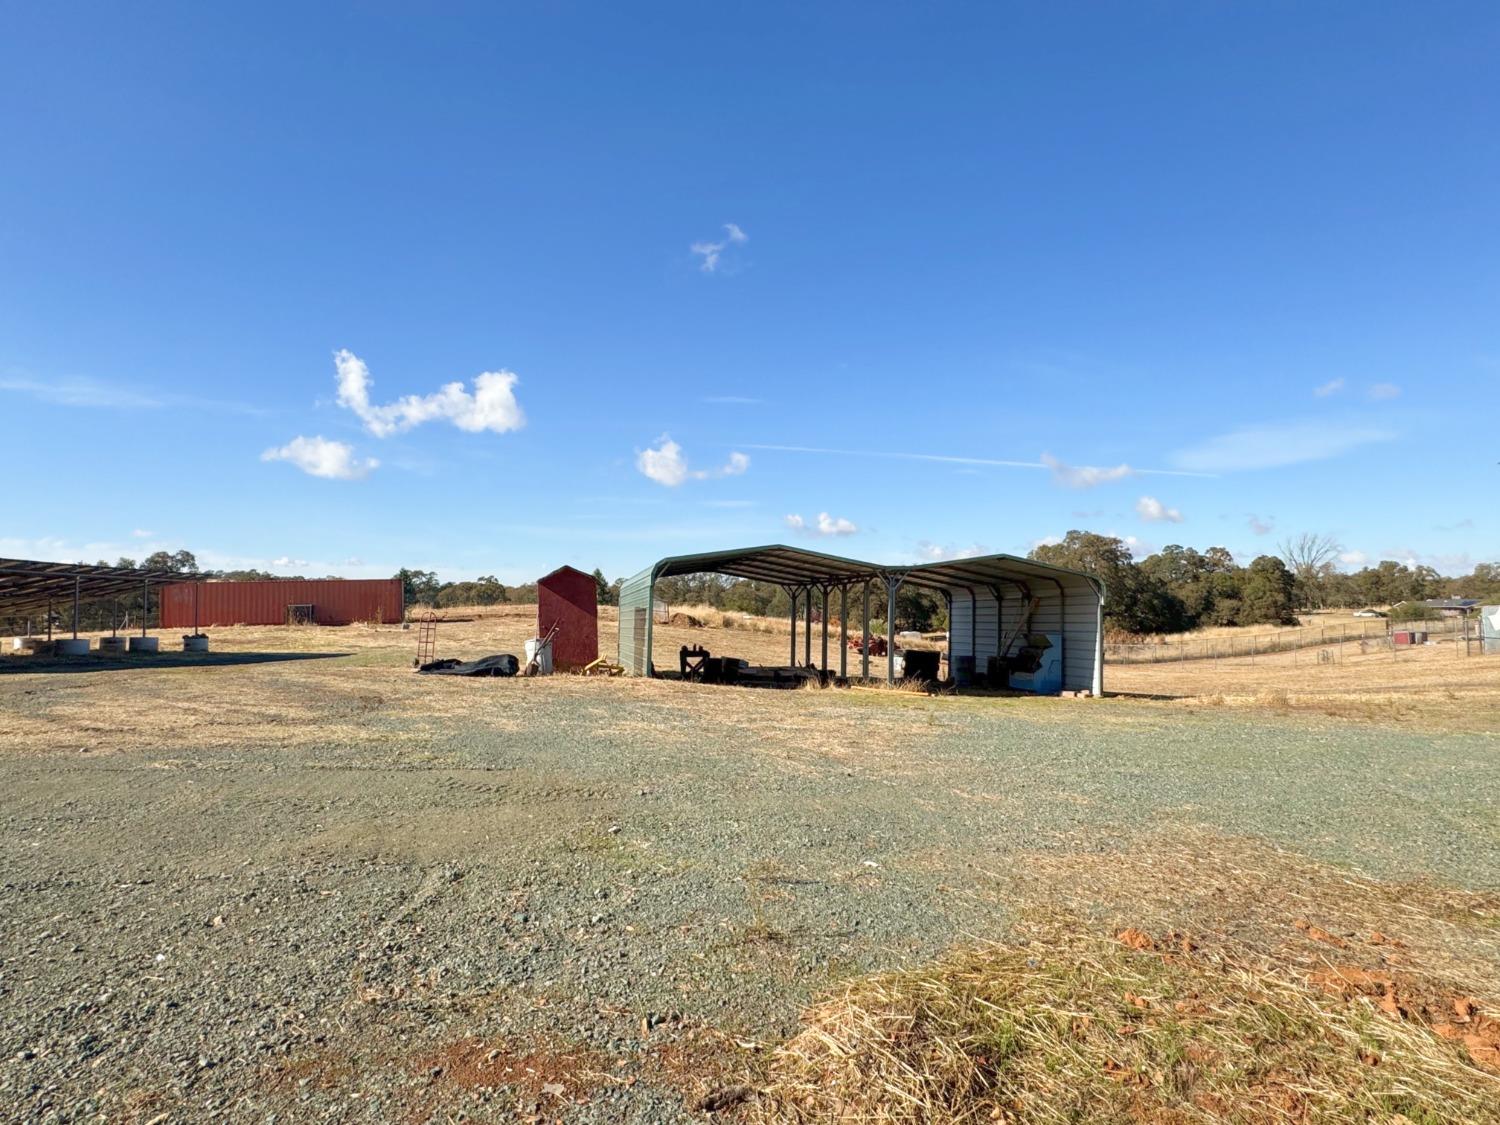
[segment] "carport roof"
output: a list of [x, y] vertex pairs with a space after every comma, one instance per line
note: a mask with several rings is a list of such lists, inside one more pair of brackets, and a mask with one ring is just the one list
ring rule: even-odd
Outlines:
[[717, 573], [787, 586], [831, 586], [896, 576], [911, 584], [939, 590], [967, 589], [1003, 583], [1024, 584], [1032, 579], [1076, 586], [1081, 583], [1091, 586], [1102, 600], [1105, 586], [1096, 576], [1002, 553], [906, 566], [881, 565], [775, 543], [763, 546], [664, 558], [652, 568], [652, 581], [663, 577], [696, 573]]
[[76, 592], [81, 600], [90, 601], [138, 591], [145, 585], [160, 585], [183, 580], [183, 575], [168, 572], [103, 566], [0, 558], [0, 614], [13, 615], [36, 611], [45, 611], [48, 605], [70, 601]]

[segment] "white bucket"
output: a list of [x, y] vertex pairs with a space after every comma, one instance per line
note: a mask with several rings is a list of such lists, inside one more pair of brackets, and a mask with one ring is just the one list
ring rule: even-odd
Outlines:
[[72, 656], [87, 655], [90, 649], [90, 643], [88, 638], [61, 638], [56, 641], [55, 653], [60, 656]]
[[552, 646], [550, 641], [544, 643], [540, 639], [534, 638], [526, 641], [524, 645], [525, 663], [528, 668], [535, 661], [538, 669], [537, 674], [548, 675], [553, 674], [553, 659]]
[[129, 639], [128, 648], [130, 652], [157, 653], [159, 649], [159, 638], [155, 636], [131, 636]]

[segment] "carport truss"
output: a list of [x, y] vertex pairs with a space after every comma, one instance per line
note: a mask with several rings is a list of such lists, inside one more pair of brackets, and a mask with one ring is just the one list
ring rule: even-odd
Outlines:
[[[887, 639], [885, 680], [894, 682], [896, 594], [906, 584], [942, 593], [949, 608], [949, 666], [960, 685], [969, 682], [988, 657], [1006, 654], [1023, 631], [1057, 634], [1063, 642], [1064, 689], [1102, 693], [1104, 584], [1092, 575], [1000, 553], [907, 566], [884, 566], [783, 545], [766, 546], [665, 558], [623, 583], [620, 598], [619, 661], [634, 675], [654, 675], [651, 652], [655, 582], [664, 577], [712, 572], [781, 586], [791, 598], [789, 663], [797, 665], [798, 611], [803, 618], [803, 666], [812, 666], [812, 607], [814, 593], [821, 595], [822, 631], [819, 667], [829, 672], [829, 602], [832, 591], [839, 592], [839, 676], [847, 676], [848, 591], [860, 589], [863, 636], [869, 637], [871, 587], [885, 592]], [[868, 642], [861, 651], [861, 676], [870, 678]]]
[[[165, 572], [106, 566], [9, 559], [0, 559], [0, 617], [28, 617], [33, 614], [45, 614], [50, 637], [52, 611], [56, 605], [72, 602], [73, 634], [77, 636], [80, 604], [140, 592], [143, 596], [143, 606], [149, 605], [150, 587], [181, 581], [183, 576]], [[147, 613], [142, 612], [142, 632], [144, 636]]]

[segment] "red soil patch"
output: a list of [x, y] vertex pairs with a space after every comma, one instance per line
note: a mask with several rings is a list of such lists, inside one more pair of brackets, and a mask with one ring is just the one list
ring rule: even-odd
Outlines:
[[1500, 1020], [1481, 1011], [1472, 999], [1433, 989], [1411, 975], [1349, 966], [1335, 966], [1309, 975], [1310, 983], [1345, 1000], [1361, 996], [1374, 1000], [1376, 1007], [1390, 1018], [1414, 1022], [1427, 1027], [1440, 1037], [1461, 1042], [1476, 1065], [1500, 1074]]
[[503, 1040], [491, 1042], [476, 1038], [465, 1038], [414, 1059], [411, 1069], [418, 1073], [429, 1073], [436, 1081], [468, 1090], [507, 1087], [525, 1091], [535, 1097], [548, 1097], [570, 1100], [596, 1087], [607, 1065], [602, 1058], [585, 1049], [544, 1047], [524, 1051]]

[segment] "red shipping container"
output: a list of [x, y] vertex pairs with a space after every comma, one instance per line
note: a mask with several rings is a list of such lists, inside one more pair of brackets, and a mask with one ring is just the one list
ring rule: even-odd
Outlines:
[[182, 582], [160, 587], [160, 628], [167, 629], [237, 625], [287, 625], [293, 607], [311, 607], [310, 614], [297, 610], [296, 617], [321, 625], [345, 625], [357, 622], [399, 623], [404, 617], [404, 591], [400, 579], [382, 579], [222, 581]]
[[560, 670], [581, 668], [598, 659], [598, 630], [597, 585], [593, 577], [570, 566], [564, 566], [538, 580], [538, 636], [544, 637], [555, 624], [559, 628], [553, 642], [553, 664]]

